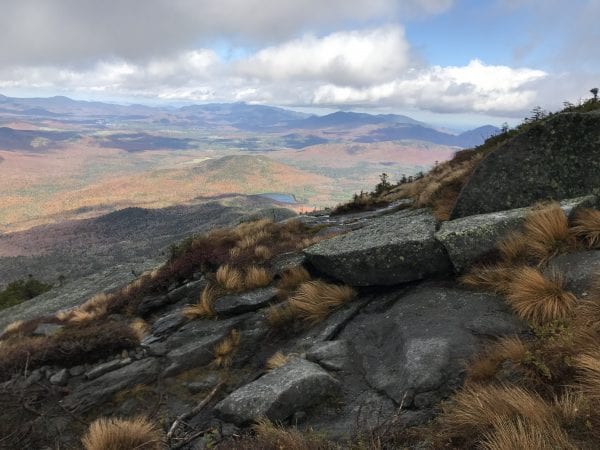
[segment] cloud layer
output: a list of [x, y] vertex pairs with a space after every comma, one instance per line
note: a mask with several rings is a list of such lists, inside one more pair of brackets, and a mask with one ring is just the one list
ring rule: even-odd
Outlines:
[[528, 108], [536, 93], [527, 86], [546, 77], [543, 71], [487, 65], [477, 59], [462, 67], [423, 66], [412, 54], [402, 27], [390, 25], [366, 30], [336, 32], [320, 37], [311, 34], [260, 49], [241, 59], [226, 62], [210, 49], [184, 51], [170, 57], [155, 57], [143, 62], [134, 62], [121, 58], [102, 61], [88, 68], [60, 68], [52, 64], [37, 68], [21, 67], [0, 69], [0, 88], [57, 88], [65, 91], [98, 92], [113, 95], [198, 101], [245, 101], [310, 106], [374, 106], [417, 107], [436, 112], [479, 112], [503, 114], [520, 113]]
[[[5, 4], [0, 15], [0, 40], [11, 45], [0, 45], [0, 92], [36, 94], [58, 93], [107, 99], [163, 99], [194, 102], [243, 101], [295, 106], [402, 109], [407, 107], [443, 113], [484, 113], [489, 115], [522, 117], [536, 104], [554, 110], [564, 100], [571, 100], [594, 85], [600, 36], [594, 17], [600, 15], [600, 3], [594, 0], [574, 0], [582, 6], [567, 15], [563, 1], [548, 0], [540, 10], [538, 0], [495, 0], [498, 16], [529, 10], [538, 29], [547, 29], [557, 17], [569, 34], [552, 59], [567, 66], [587, 67], [587, 72], [541, 69], [520, 65], [487, 64], [485, 55], [473, 55], [465, 65], [443, 66], [425, 62], [411, 45], [401, 23], [447, 12], [458, 5], [452, 0], [196, 0], [21, 0]], [[525, 34], [515, 52], [523, 60], [541, 44]]]

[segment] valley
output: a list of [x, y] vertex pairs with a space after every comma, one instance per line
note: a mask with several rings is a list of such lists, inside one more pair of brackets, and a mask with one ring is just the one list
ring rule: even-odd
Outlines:
[[[256, 195], [275, 192], [295, 197], [296, 203], [286, 205], [299, 212], [329, 207], [346, 200], [355, 192], [371, 190], [383, 171], [393, 180], [427, 170], [437, 162], [449, 159], [466, 137], [472, 140], [474, 133], [455, 135], [433, 129], [406, 116], [361, 114], [340, 112], [322, 116], [313, 116], [279, 108], [241, 103], [198, 105], [176, 108], [75, 101], [64, 97], [41, 99], [18, 99], [1, 96], [0, 101], [0, 233], [8, 233], [46, 224], [96, 217], [127, 207], [162, 208], [177, 205], [189, 205], [221, 195]], [[481, 128], [480, 142], [494, 132], [494, 127]]]

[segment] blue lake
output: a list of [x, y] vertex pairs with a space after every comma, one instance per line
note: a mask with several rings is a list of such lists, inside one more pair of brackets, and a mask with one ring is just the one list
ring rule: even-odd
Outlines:
[[261, 197], [269, 198], [269, 199], [284, 203], [293, 204], [298, 202], [294, 196], [294, 195], [287, 194], [283, 193], [265, 193], [261, 194], [257, 194]]

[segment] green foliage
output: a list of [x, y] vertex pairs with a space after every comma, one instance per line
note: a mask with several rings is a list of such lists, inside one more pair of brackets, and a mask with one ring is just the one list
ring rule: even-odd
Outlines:
[[379, 195], [383, 193], [391, 188], [391, 184], [388, 179], [388, 177], [389, 177], [387, 173], [382, 173], [380, 176], [380, 183], [379, 183], [375, 186], [374, 195]]
[[11, 283], [2, 291], [0, 293], [0, 309], [4, 309], [31, 299], [41, 294], [46, 292], [52, 288], [52, 285], [41, 282], [31, 276], [25, 280], [18, 280]]

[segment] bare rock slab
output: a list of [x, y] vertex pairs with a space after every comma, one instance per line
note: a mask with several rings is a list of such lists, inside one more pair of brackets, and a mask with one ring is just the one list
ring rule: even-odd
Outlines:
[[298, 411], [302, 411], [321, 402], [327, 398], [339, 392], [339, 383], [330, 375], [318, 365], [300, 358], [294, 358], [285, 365], [276, 369], [253, 382], [238, 389], [215, 406], [216, 410], [222, 418], [239, 425], [248, 424], [264, 416], [273, 421], [283, 421]]
[[87, 410], [108, 400], [111, 396], [120, 391], [131, 387], [135, 385], [149, 383], [155, 381], [159, 371], [159, 363], [157, 359], [149, 358], [150, 359], [141, 360], [134, 362], [120, 369], [109, 372], [89, 382], [81, 384], [77, 390], [63, 400], [64, 406], [69, 409], [73, 409], [82, 412]]
[[441, 245], [434, 237], [436, 222], [429, 210], [409, 210], [375, 218], [362, 228], [321, 242], [306, 249], [305, 253], [309, 262], [320, 271], [353, 286], [392, 285], [422, 279], [428, 276], [448, 272], [452, 266]]
[[[498, 241], [510, 231], [520, 228], [531, 208], [519, 208], [510, 210], [470, 216], [443, 223], [439, 230], [435, 235], [436, 239], [443, 244], [449, 256], [456, 271], [461, 272], [494, 249]], [[597, 203], [597, 196], [591, 195], [583, 197], [561, 201], [561, 207], [568, 217], [578, 208], [595, 207]]]
[[[518, 334], [527, 329], [525, 324], [516, 319], [501, 297], [489, 294], [467, 291], [450, 284], [429, 282], [409, 290], [376, 295], [377, 299], [372, 301], [340, 334], [339, 339], [348, 341], [352, 346], [362, 368], [358, 369], [372, 389], [387, 396], [397, 404], [418, 409], [428, 409], [448, 395], [462, 383], [465, 365], [489, 338]], [[384, 308], [379, 305], [391, 305]]]
[[244, 293], [227, 295], [217, 299], [214, 305], [214, 310], [218, 316], [231, 316], [254, 311], [267, 306], [277, 297], [277, 289], [273, 287], [258, 289]]
[[527, 131], [503, 144], [489, 154], [478, 166], [457, 199], [451, 218], [456, 218], [528, 206], [540, 200], [552, 199], [556, 200], [600, 193], [600, 114], [563, 113], [531, 126]]

